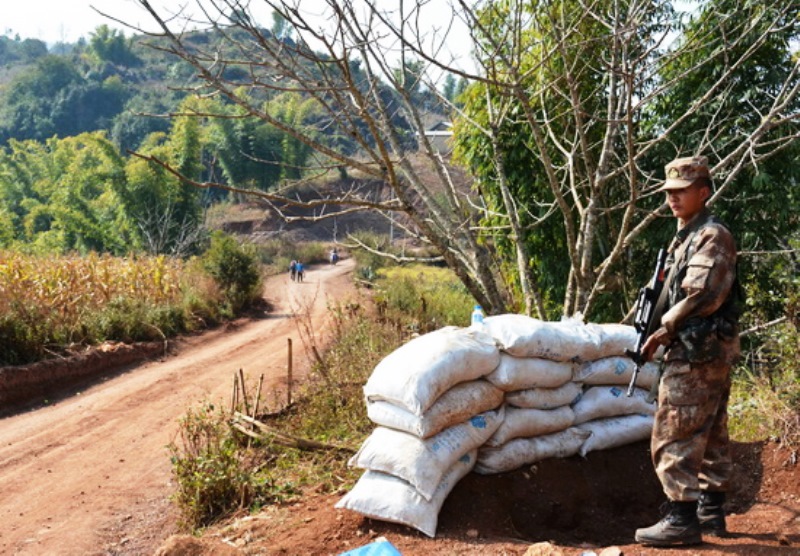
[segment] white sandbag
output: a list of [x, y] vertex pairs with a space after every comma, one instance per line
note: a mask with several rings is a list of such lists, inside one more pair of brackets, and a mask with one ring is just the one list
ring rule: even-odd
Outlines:
[[614, 323], [587, 323], [586, 326], [599, 339], [597, 352], [588, 355], [584, 360], [593, 360], [608, 357], [625, 355], [627, 349], [634, 349], [637, 341], [637, 332], [633, 326]]
[[656, 409], [656, 404], [647, 402], [649, 391], [641, 388], [634, 388], [631, 398], [626, 395], [627, 388], [620, 386], [592, 386], [587, 388], [578, 400], [572, 406], [575, 416], [575, 424], [583, 423], [591, 420], [638, 413], [642, 414], [653, 415]]
[[572, 426], [574, 419], [574, 412], [570, 406], [564, 406], [554, 409], [538, 409], [518, 408], [506, 405], [504, 418], [497, 430], [486, 442], [485, 446], [500, 446], [515, 438], [540, 436], [564, 430]]
[[650, 438], [654, 419], [652, 415], [634, 414], [588, 421], [575, 427], [586, 431], [591, 434], [582, 445], [579, 451], [579, 455], [584, 456], [591, 451], [608, 449], [636, 442]]
[[423, 439], [404, 432], [384, 427], [377, 427], [362, 445], [357, 453], [349, 459], [348, 466], [384, 472], [406, 480], [427, 500], [431, 499], [444, 474], [461, 456], [484, 444], [497, 429], [502, 421], [504, 410], [502, 405], [498, 410], [486, 412], [471, 418], [463, 423], [449, 428], [427, 439]]
[[[630, 381], [635, 365], [629, 357], [623, 356], [606, 357], [585, 363], [576, 367], [572, 380], [592, 385], [627, 385]], [[659, 363], [649, 362], [642, 366], [636, 380], [637, 387], [649, 389], [658, 378]]]
[[562, 431], [537, 437], [514, 439], [499, 447], [482, 446], [478, 451], [478, 458], [474, 471], [481, 474], [491, 474], [511, 471], [524, 465], [550, 458], [561, 458], [576, 455], [581, 446], [591, 433], [574, 427]]
[[499, 350], [490, 337], [483, 333], [456, 327], [446, 327], [413, 339], [388, 355], [376, 366], [364, 387], [364, 394], [368, 401], [382, 400], [399, 405], [417, 415], [421, 415], [447, 390], [459, 383], [477, 379], [491, 372], [499, 364]]
[[366, 471], [353, 488], [335, 504], [335, 508], [343, 508], [358, 512], [372, 518], [406, 525], [416, 529], [431, 537], [435, 536], [440, 509], [453, 487], [474, 467], [477, 450], [472, 450], [457, 460], [443, 476], [430, 500], [425, 499], [411, 484], [395, 476], [371, 470]]
[[532, 357], [548, 359], [556, 361], [589, 360], [598, 352], [600, 339], [595, 330], [586, 326], [580, 319], [574, 318], [556, 322], [543, 321], [519, 314], [506, 314], [488, 317], [484, 321], [485, 331], [490, 334], [505, 352], [516, 357]]
[[486, 376], [486, 380], [507, 392], [537, 387], [554, 388], [562, 385], [572, 380], [574, 369], [574, 363], [532, 357], [528, 358], [516, 357], [502, 352], [496, 369]]
[[582, 393], [582, 384], [578, 382], [570, 382], [556, 388], [532, 388], [510, 392], [506, 393], [505, 400], [507, 404], [522, 408], [547, 409], [553, 409], [574, 403]]
[[419, 416], [399, 406], [383, 401], [367, 401], [367, 413], [370, 420], [378, 425], [403, 431], [421, 438], [427, 438], [449, 427], [462, 423], [472, 416], [497, 408], [502, 404], [504, 392], [482, 378], [456, 385], [440, 396], [429, 409]]

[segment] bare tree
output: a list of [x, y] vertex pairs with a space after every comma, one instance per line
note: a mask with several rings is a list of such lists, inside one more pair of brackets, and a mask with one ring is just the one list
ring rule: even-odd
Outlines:
[[179, 221], [176, 216], [177, 211], [175, 202], [170, 196], [165, 203], [150, 206], [148, 211], [138, 217], [136, 222], [148, 253], [155, 254], [168, 254], [178, 257], [186, 257], [196, 250], [197, 245], [206, 235], [207, 231], [201, 223], [185, 214]]
[[[192, 65], [204, 84], [196, 93], [222, 95], [247, 115], [257, 117], [312, 147], [319, 156], [319, 172], [344, 167], [386, 185], [390, 194], [379, 198], [355, 185], [339, 197], [312, 201], [339, 207], [339, 211], [374, 210], [401, 216], [407, 230], [435, 248], [472, 294], [491, 314], [515, 309], [545, 317], [544, 294], [531, 274], [522, 223], [524, 211], [508, 183], [509, 168], [500, 139], [500, 129], [511, 119], [530, 136], [529, 156], [538, 162], [542, 176], [531, 176], [549, 189], [541, 219], [561, 218], [570, 270], [562, 313], [588, 315], [636, 239], [660, 215], [654, 198], [666, 154], [708, 154], [714, 159], [718, 198], [734, 183], [738, 174], [787, 149], [796, 139], [799, 58], [783, 73], [757, 117], [731, 126], [723, 114], [704, 118], [704, 128], [694, 137], [676, 137], [676, 132], [736, 91], [737, 71], [757, 54], [758, 46], [797, 21], [797, 4], [789, 1], [736, 22], [739, 33], [720, 34], [712, 26], [694, 33], [678, 33], [670, 3], [647, 0], [577, 0], [573, 2], [473, 2], [454, 0], [447, 15], [431, 23], [431, 7], [445, 0], [400, 0], [387, 7], [375, 0], [325, 0], [315, 5], [316, 14], [298, 0], [265, 0], [291, 32], [276, 38], [258, 24], [245, 0], [195, 0], [177, 14], [158, 10], [150, 0], [137, 0], [161, 28], [152, 44]], [[492, 214], [506, 220], [502, 232], [517, 238], [513, 280], [488, 239], [498, 232], [480, 224], [490, 211], [476, 188], [457, 184], [451, 164], [425, 135], [425, 107], [414, 92], [422, 85], [434, 96], [447, 74], [467, 79], [486, 98], [484, 115], [460, 111], [439, 94], [438, 101], [466, 127], [486, 140], [502, 201]], [[315, 99], [326, 115], [315, 129], [291, 128], [263, 108], [273, 94], [295, 92]], [[679, 117], [657, 129], [642, 129], [642, 122], [690, 76], [705, 72], [710, 76], [683, 106]], [[301, 201], [280, 193], [248, 192], [267, 200], [275, 209]], [[451, 44], [448, 35], [455, 23], [470, 29], [470, 44]], [[191, 30], [201, 24], [215, 32], [218, 43], [191, 41]], [[319, 133], [333, 130], [350, 139], [350, 148], [338, 148]], [[604, 237], [607, 249], [597, 250], [602, 222], [613, 221], [614, 237]], [[470, 54], [473, 64], [466, 65], [451, 54], [453, 47]], [[414, 80], [397, 68], [414, 68]], [[228, 187], [223, 184], [195, 183], [202, 187]], [[714, 56], [696, 56], [701, 50]]]

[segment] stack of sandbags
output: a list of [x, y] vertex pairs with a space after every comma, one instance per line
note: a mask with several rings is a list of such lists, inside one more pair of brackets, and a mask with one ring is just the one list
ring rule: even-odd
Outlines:
[[[608, 448], [637, 440], [649, 434], [654, 406], [646, 401], [646, 391], [637, 388], [634, 396], [627, 398], [624, 387], [614, 386], [628, 383], [633, 369], [632, 362], [624, 370], [613, 369], [610, 379], [594, 372], [626, 358], [620, 356], [636, 343], [636, 334], [632, 327], [613, 324], [584, 324], [580, 319], [569, 319], [559, 322], [546, 322], [521, 315], [502, 315], [485, 319], [486, 330], [501, 347], [501, 363], [486, 379], [505, 391], [505, 418], [498, 430], [479, 450], [475, 471], [486, 474], [504, 472], [548, 458], [583, 455], [594, 449]], [[652, 384], [655, 374], [649, 369], [637, 382]]]
[[471, 470], [485, 474], [508, 471], [546, 458], [571, 456], [636, 441], [649, 435], [655, 406], [645, 401], [646, 391], [656, 378], [655, 366], [646, 366], [640, 374], [635, 396], [625, 396], [633, 365], [623, 354], [637, 342], [634, 327], [611, 324], [585, 324], [578, 318], [549, 323], [517, 314], [487, 317], [482, 331], [449, 327], [413, 339], [380, 362], [364, 387], [368, 417], [378, 426], [348, 463], [365, 471], [353, 489], [335, 505], [382, 520], [406, 524], [434, 537], [440, 507], [456, 483]]
[[368, 415], [378, 426], [351, 459], [349, 465], [366, 470], [353, 489], [337, 503], [335, 507], [351, 509], [373, 518], [409, 525], [432, 537], [435, 533], [440, 508], [453, 486], [475, 466], [477, 449], [496, 431], [502, 421], [503, 391], [482, 378], [497, 368], [501, 356], [492, 338], [474, 330], [448, 327], [413, 339], [393, 352], [378, 364], [364, 387]]

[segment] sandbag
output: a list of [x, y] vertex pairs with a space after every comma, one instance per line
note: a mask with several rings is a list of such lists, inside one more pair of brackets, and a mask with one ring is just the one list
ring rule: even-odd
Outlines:
[[636, 442], [650, 438], [654, 419], [652, 415], [634, 414], [588, 421], [575, 427], [591, 433], [579, 450], [579, 455], [584, 456], [591, 451], [608, 449]]
[[470, 417], [499, 407], [503, 400], [504, 392], [485, 380], [480, 379], [456, 385], [439, 397], [430, 408], [421, 415], [417, 415], [399, 406], [383, 401], [367, 401], [367, 413], [370, 420], [378, 425], [403, 431], [421, 438], [427, 438], [447, 428], [464, 422]]
[[590, 436], [591, 432], [572, 427], [563, 431], [537, 437], [514, 439], [499, 447], [482, 446], [478, 451], [478, 459], [473, 471], [482, 474], [492, 474], [510, 471], [531, 463], [554, 457], [561, 458], [576, 455], [583, 442]]
[[503, 353], [500, 355], [498, 367], [486, 376], [486, 380], [507, 392], [537, 387], [554, 388], [571, 381], [574, 373], [574, 363], [532, 357], [528, 358], [518, 357]]
[[627, 388], [619, 386], [592, 386], [587, 388], [578, 400], [572, 406], [575, 416], [575, 425], [596, 419], [639, 413], [649, 415], [654, 415], [656, 408], [656, 404], [647, 402], [648, 390], [636, 387], [631, 397], [626, 396]]
[[499, 363], [499, 350], [490, 337], [484, 333], [463, 328], [446, 327], [413, 339], [386, 356], [374, 369], [363, 390], [367, 401], [386, 401], [400, 406], [417, 415], [421, 415], [445, 392], [456, 384], [477, 379], [493, 371]]
[[[613, 356], [590, 361], [577, 366], [572, 379], [590, 385], [627, 385], [630, 381], [635, 365], [629, 357], [623, 356]], [[641, 388], [649, 389], [658, 378], [659, 364], [650, 362], [641, 367], [635, 385]]]
[[487, 317], [484, 322], [485, 331], [493, 337], [503, 351], [513, 356], [522, 358], [533, 357], [557, 361], [590, 360], [599, 350], [600, 339], [595, 328], [588, 328], [580, 319], [574, 318], [556, 322], [543, 321], [517, 313]]
[[590, 361], [607, 357], [620, 356], [624, 355], [627, 349], [634, 349], [637, 341], [637, 332], [633, 326], [614, 323], [587, 323], [586, 326], [590, 331], [594, 335], [599, 339], [596, 352], [590, 353], [587, 351], [583, 360]]
[[554, 409], [566, 405], [570, 405], [576, 401], [582, 393], [583, 389], [581, 383], [577, 382], [569, 382], [556, 388], [532, 388], [510, 392], [506, 393], [505, 398], [506, 404], [522, 408], [545, 409]]
[[407, 525], [420, 531], [430, 537], [434, 537], [438, 522], [438, 515], [445, 500], [456, 484], [474, 467], [477, 450], [472, 450], [460, 458], [444, 473], [431, 498], [427, 500], [409, 483], [395, 476], [371, 470], [366, 471], [351, 490], [335, 504], [335, 508], [343, 508], [358, 512], [372, 518]]
[[449, 428], [429, 438], [425, 439], [400, 431], [383, 427], [377, 427], [361, 446], [358, 452], [349, 460], [348, 466], [372, 470], [390, 474], [406, 480], [427, 500], [431, 499], [445, 472], [463, 455], [484, 444], [497, 429], [502, 421], [504, 409], [502, 405], [498, 410], [490, 411], [473, 417], [461, 424]]
[[554, 409], [538, 409], [518, 408], [506, 405], [503, 420], [495, 433], [486, 441], [486, 446], [500, 446], [515, 438], [540, 436], [564, 430], [572, 426], [574, 419], [574, 413], [571, 407], [565, 406]]

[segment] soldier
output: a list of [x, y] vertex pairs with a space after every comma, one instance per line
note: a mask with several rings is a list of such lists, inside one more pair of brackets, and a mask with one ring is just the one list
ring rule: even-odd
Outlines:
[[651, 441], [651, 455], [655, 470], [668, 500], [668, 509], [664, 517], [653, 526], [636, 530], [635, 539], [641, 544], [655, 546], [688, 545], [702, 542], [701, 533], [719, 536], [726, 534], [724, 504], [731, 471], [727, 422], [727, 406], [730, 389], [730, 369], [739, 356], [738, 308], [739, 286], [736, 274], [736, 245], [730, 231], [705, 208], [713, 187], [706, 157], [679, 158], [666, 165], [666, 181], [661, 188], [678, 225], [678, 231], [668, 250], [666, 287], [668, 294], [660, 324], [641, 348], [643, 360], [650, 360], [659, 346], [665, 347], [663, 368]]

